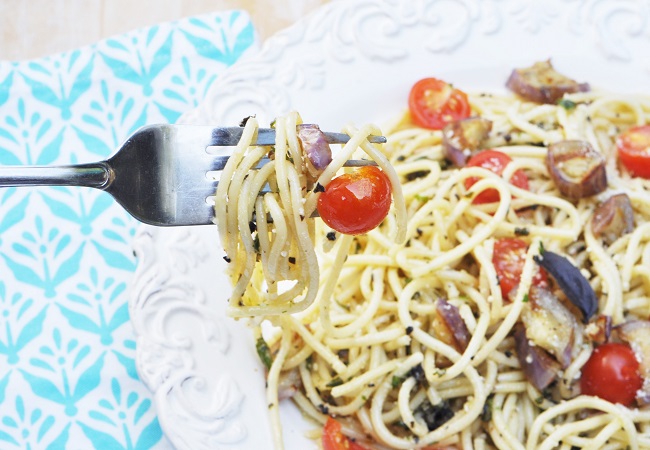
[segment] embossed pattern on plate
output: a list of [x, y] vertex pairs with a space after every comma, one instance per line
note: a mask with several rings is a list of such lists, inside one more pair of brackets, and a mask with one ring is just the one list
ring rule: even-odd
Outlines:
[[[262, 123], [295, 108], [305, 119], [335, 131], [349, 121], [381, 123], [405, 107], [405, 98], [413, 82], [425, 76], [437, 76], [468, 90], [501, 90], [510, 69], [551, 57], [557, 68], [577, 79], [605, 89], [627, 92], [650, 91], [650, 1], [606, 0], [476, 0], [434, 1], [363, 0], [334, 2], [268, 40], [261, 51], [240, 61], [215, 83], [201, 106], [181, 118], [182, 123], [234, 125], [243, 117], [255, 113]], [[266, 413], [263, 371], [256, 357], [250, 329], [224, 316], [229, 287], [215, 229], [167, 230], [142, 227], [135, 240], [140, 264], [132, 292], [131, 316], [138, 334], [137, 363], [142, 378], [155, 393], [156, 405], [164, 432], [179, 449], [267, 449], [270, 430]], [[300, 432], [310, 427], [292, 406], [283, 405], [286, 447], [300, 450], [310, 445]]]

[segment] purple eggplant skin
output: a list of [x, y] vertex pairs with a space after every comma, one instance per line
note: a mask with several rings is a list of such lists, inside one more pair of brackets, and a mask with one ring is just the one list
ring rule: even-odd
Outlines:
[[436, 309], [438, 315], [446, 329], [447, 330], [441, 330], [441, 336], [448, 336], [450, 341], [452, 341], [447, 343], [454, 347], [461, 353], [467, 348], [471, 335], [464, 321], [460, 315], [457, 307], [449, 303], [445, 299], [441, 298], [437, 300]]
[[492, 128], [492, 121], [479, 117], [470, 117], [449, 123], [442, 131], [443, 140], [442, 141], [446, 156], [456, 167], [464, 167], [468, 159], [475, 151], [479, 149], [482, 143], [488, 136]]
[[514, 336], [516, 353], [523, 372], [529, 382], [538, 390], [542, 390], [549, 386], [555, 379], [561, 366], [558, 361], [543, 349], [532, 344], [526, 335], [526, 331], [523, 324], [519, 323], [514, 327]]
[[582, 331], [574, 315], [555, 295], [552, 291], [545, 287], [533, 285], [530, 289], [528, 302], [522, 311], [521, 318], [526, 330], [527, 337], [534, 345], [550, 353], [565, 368], [571, 363], [577, 341], [581, 341], [581, 335]]
[[307, 167], [311, 175], [316, 177], [325, 170], [332, 160], [332, 152], [326, 137], [317, 125], [313, 124], [302, 124], [297, 126], [297, 136], [302, 146], [303, 151], [307, 158]]
[[586, 92], [590, 90], [589, 84], [585, 83], [579, 83], [561, 74], [554, 69], [550, 60], [535, 63], [531, 67], [520, 69], [514, 69], [506, 83], [508, 88], [521, 97], [527, 100], [538, 103], [555, 104], [567, 93]]
[[598, 310], [598, 300], [594, 291], [589, 282], [582, 274], [579, 269], [572, 264], [568, 259], [556, 253], [544, 250], [540, 255], [534, 257], [535, 262], [549, 273], [572, 304], [578, 308], [583, 314], [583, 322], [587, 324], [590, 319]]
[[602, 238], [605, 243], [610, 244], [625, 234], [632, 232], [634, 228], [634, 212], [629, 198], [627, 194], [621, 193], [612, 196], [602, 203], [595, 209], [591, 222], [592, 231], [595, 236]]
[[574, 200], [592, 196], [604, 191], [607, 187], [607, 176], [604, 157], [599, 153], [586, 141], [574, 140], [565, 140], [551, 144], [548, 148], [546, 163], [550, 175], [561, 194], [569, 199]]

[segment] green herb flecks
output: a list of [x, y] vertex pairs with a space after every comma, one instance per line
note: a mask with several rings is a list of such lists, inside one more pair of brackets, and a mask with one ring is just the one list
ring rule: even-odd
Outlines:
[[492, 412], [493, 396], [491, 395], [489, 396], [488, 396], [485, 403], [484, 404], [481, 415], [481, 420], [485, 422], [487, 422], [491, 421], [492, 417]]
[[574, 101], [564, 98], [563, 98], [558, 101], [558, 105], [562, 107], [567, 111], [575, 109], [577, 105]]
[[270, 349], [264, 339], [261, 336], [256, 343], [256, 347], [257, 353], [260, 359], [266, 368], [270, 369], [273, 361]]
[[402, 376], [398, 376], [394, 375], [392, 378], [391, 382], [391, 386], [394, 388], [396, 388], [398, 387], [405, 381], [406, 377]]
[[518, 236], [528, 236], [530, 233], [529, 229], [525, 227], [515, 227], [514, 232], [515, 235]]
[[327, 387], [332, 388], [343, 384], [343, 380], [339, 377], [336, 377], [326, 384]]

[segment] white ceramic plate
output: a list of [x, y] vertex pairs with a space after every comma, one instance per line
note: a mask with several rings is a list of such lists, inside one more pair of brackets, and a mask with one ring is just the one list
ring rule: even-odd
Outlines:
[[[348, 122], [380, 124], [404, 108], [410, 85], [424, 76], [437, 76], [468, 91], [501, 90], [511, 69], [551, 57], [558, 70], [594, 87], [617, 91], [650, 93], [650, 1], [613, 0], [437, 0], [366, 0], [333, 2], [301, 22], [271, 38], [260, 52], [239, 62], [218, 81], [202, 105], [182, 119], [186, 123], [231, 125], [254, 113], [264, 123], [289, 110], [298, 110], [305, 121], [319, 123], [323, 129], [336, 131]], [[137, 366], [142, 379], [155, 395], [155, 403], [163, 430], [178, 449], [269, 449], [270, 431], [265, 400], [263, 371], [255, 353], [253, 340], [245, 325], [226, 318], [224, 311], [230, 289], [215, 228], [157, 229], [142, 226], [135, 241], [140, 264], [132, 288], [131, 315], [137, 334]], [[301, 433], [310, 427], [292, 405], [283, 405], [285, 437], [289, 449], [316, 448]]]

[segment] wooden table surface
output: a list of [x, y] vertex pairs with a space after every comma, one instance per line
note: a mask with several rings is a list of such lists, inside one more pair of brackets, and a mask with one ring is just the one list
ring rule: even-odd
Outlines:
[[329, 0], [0, 0], [0, 60], [22, 60], [35, 58], [91, 44], [103, 38], [162, 22], [218, 10], [241, 9], [248, 11], [262, 41], [270, 35], [294, 22]]

